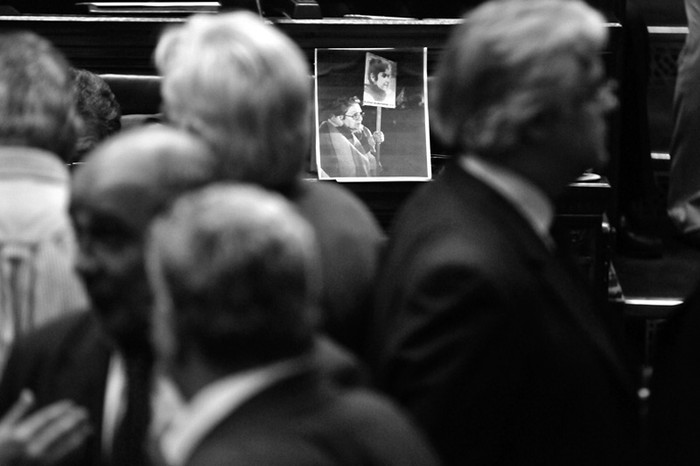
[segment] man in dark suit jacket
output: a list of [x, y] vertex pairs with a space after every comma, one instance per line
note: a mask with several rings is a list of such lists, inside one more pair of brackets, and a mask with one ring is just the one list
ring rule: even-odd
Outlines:
[[[58, 320], [18, 341], [11, 354], [0, 383], [0, 412], [5, 412], [25, 389], [33, 390], [38, 408], [60, 400], [71, 400], [87, 409], [93, 433], [63, 464], [137, 464], [139, 443], [143, 440], [150, 410], [148, 400], [150, 346], [148, 342], [150, 295], [146, 281], [142, 255], [143, 236], [152, 217], [177, 194], [210, 181], [212, 176], [210, 155], [206, 147], [190, 136], [165, 127], [150, 127], [127, 135], [119, 136], [96, 150], [74, 174], [71, 211], [79, 242], [78, 268], [84, 278], [93, 306], [91, 311]], [[141, 404], [136, 409], [146, 416], [134, 422], [132, 452], [113, 444], [120, 423], [120, 410], [128, 412], [122, 397], [136, 378], [142, 388]], [[116, 454], [131, 453], [136, 456], [117, 461], [111, 453], [113, 445]], [[132, 377], [131, 367], [139, 367], [142, 373]]]
[[605, 114], [615, 106], [615, 99], [605, 85], [604, 67], [599, 56], [607, 38], [603, 18], [582, 2], [549, 0], [507, 0], [478, 6], [453, 33], [436, 76], [433, 123], [446, 144], [458, 148], [458, 154], [437, 178], [408, 202], [395, 223], [377, 291], [377, 314], [371, 330], [374, 371], [378, 385], [405, 406], [429, 436], [446, 465], [625, 465], [635, 461], [638, 427], [638, 411], [635, 380], [608, 331], [587, 287], [557, 252], [549, 231], [554, 211], [553, 200], [585, 169], [605, 162]]
[[277, 465], [378, 465], [437, 465], [427, 444], [409, 422], [389, 401], [367, 390], [342, 390], [325, 383], [311, 359], [319, 292], [317, 247], [312, 227], [284, 197], [252, 185], [220, 184], [180, 197], [167, 214], [155, 220], [147, 250], [149, 278], [154, 290], [154, 342], [160, 365], [176, 383], [186, 401], [160, 436], [160, 452], [168, 464], [194, 466], [233, 464], [238, 466]]

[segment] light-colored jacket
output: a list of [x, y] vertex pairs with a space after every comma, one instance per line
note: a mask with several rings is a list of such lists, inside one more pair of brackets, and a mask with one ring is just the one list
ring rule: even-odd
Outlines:
[[8, 348], [18, 333], [23, 333], [57, 316], [87, 307], [88, 301], [86, 293], [74, 269], [76, 241], [68, 215], [69, 189], [69, 171], [58, 157], [42, 150], [23, 147], [0, 147], [0, 367], [4, 362]]

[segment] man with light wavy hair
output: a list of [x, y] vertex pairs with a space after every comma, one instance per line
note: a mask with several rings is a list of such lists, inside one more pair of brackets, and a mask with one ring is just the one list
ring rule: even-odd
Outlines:
[[218, 161], [218, 173], [222, 179], [244, 181], [280, 192], [293, 202], [314, 228], [319, 242], [322, 270], [322, 313], [320, 325], [334, 338], [352, 349], [359, 349], [367, 316], [377, 261], [376, 254], [384, 237], [376, 221], [364, 205], [344, 188], [325, 182], [310, 182], [302, 179], [305, 165], [310, 158], [310, 141], [312, 134], [312, 83], [308, 64], [300, 48], [278, 29], [248, 12], [234, 12], [229, 14], [196, 16], [164, 33], [157, 46], [155, 60], [162, 77], [162, 93], [166, 117], [173, 124], [198, 135], [213, 149]]
[[406, 407], [429, 435], [446, 465], [634, 465], [638, 430], [637, 383], [605, 321], [605, 303], [597, 303], [588, 286], [562, 256], [549, 232], [556, 198], [586, 169], [606, 163], [606, 115], [617, 103], [607, 82], [601, 55], [608, 40], [603, 16], [578, 0], [494, 0], [475, 8], [454, 31], [443, 53], [436, 77], [432, 123], [445, 144], [457, 149], [457, 153], [434, 182], [418, 191], [398, 215], [377, 289], [377, 310], [371, 341], [375, 375], [380, 386]]

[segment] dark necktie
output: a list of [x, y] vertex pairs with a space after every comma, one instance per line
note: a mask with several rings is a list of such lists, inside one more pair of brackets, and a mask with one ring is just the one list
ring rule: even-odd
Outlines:
[[128, 358], [126, 362], [127, 388], [126, 407], [124, 415], [116, 431], [113, 444], [111, 465], [116, 466], [144, 466], [149, 464], [146, 451], [146, 438], [149, 426], [151, 410], [150, 401], [151, 370], [152, 362], [150, 358]]

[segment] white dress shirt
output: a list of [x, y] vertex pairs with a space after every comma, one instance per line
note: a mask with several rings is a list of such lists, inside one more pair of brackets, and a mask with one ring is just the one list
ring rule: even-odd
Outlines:
[[125, 412], [126, 396], [126, 370], [124, 358], [117, 352], [113, 352], [109, 365], [105, 392], [105, 396], [103, 412], [102, 437], [101, 441], [103, 458], [111, 458], [113, 440], [118, 426]]

